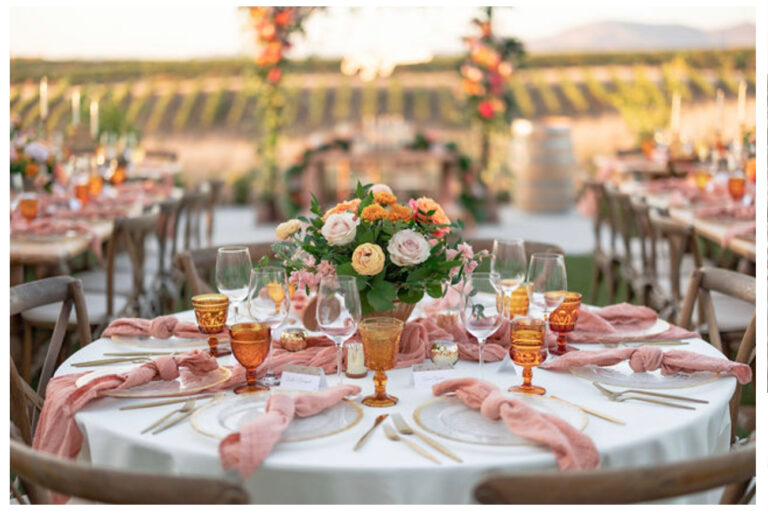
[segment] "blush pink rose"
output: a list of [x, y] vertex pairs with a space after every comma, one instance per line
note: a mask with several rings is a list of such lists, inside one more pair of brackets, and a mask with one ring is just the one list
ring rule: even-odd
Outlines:
[[394, 234], [390, 240], [387, 247], [391, 259], [394, 264], [398, 266], [411, 266], [422, 263], [429, 257], [431, 245], [423, 235], [411, 229], [404, 229]]
[[326, 238], [330, 245], [339, 246], [343, 246], [352, 242], [356, 235], [356, 227], [358, 222], [353, 214], [347, 212], [331, 214], [326, 220], [321, 230], [322, 235]]

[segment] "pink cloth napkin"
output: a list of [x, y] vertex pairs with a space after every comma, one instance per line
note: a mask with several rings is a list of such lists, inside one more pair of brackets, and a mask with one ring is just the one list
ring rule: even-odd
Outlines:
[[[576, 344], [585, 343], [617, 342], [622, 339], [633, 339], [639, 337], [635, 332], [650, 328], [657, 322], [658, 314], [648, 307], [621, 303], [590, 310], [583, 306], [580, 308], [574, 331], [566, 335], [567, 342]], [[670, 340], [700, 337], [697, 333], [686, 330], [671, 324], [669, 330], [653, 335], [642, 335], [644, 339]], [[552, 333], [550, 341], [556, 340], [556, 334]]]
[[265, 414], [243, 425], [239, 432], [228, 435], [219, 443], [219, 455], [223, 469], [237, 468], [245, 478], [249, 476], [266, 458], [272, 451], [283, 433], [295, 417], [306, 417], [314, 415], [334, 405], [346, 397], [358, 394], [362, 389], [354, 385], [340, 385], [319, 392], [295, 395], [275, 393], [268, 400]]
[[443, 381], [432, 386], [433, 394], [437, 396], [452, 392], [465, 404], [471, 408], [479, 409], [483, 416], [492, 420], [503, 420], [509, 429], [518, 436], [546, 445], [553, 451], [558, 465], [562, 470], [598, 468], [600, 464], [600, 456], [592, 440], [563, 420], [553, 415], [541, 413], [517, 399], [503, 393], [491, 383], [473, 378], [463, 378]]
[[[181, 375], [187, 381], [219, 368], [217, 360], [205, 351], [195, 350], [184, 354], [161, 356], [123, 374], [111, 374], [98, 377], [78, 389], [75, 384], [78, 379], [86, 373], [71, 374], [52, 378], [46, 389], [46, 397], [34, 438], [33, 447], [42, 451], [72, 459], [79, 453], [82, 443], [82, 435], [74, 419], [74, 414], [92, 401], [100, 397], [104, 391], [131, 388], [155, 380], [173, 380]], [[54, 503], [62, 503], [67, 500], [68, 496], [53, 494]]]
[[544, 369], [561, 370], [588, 365], [608, 366], [617, 364], [625, 360], [629, 360], [630, 367], [636, 372], [643, 372], [661, 369], [661, 374], [666, 375], [678, 373], [690, 373], [701, 371], [718, 372], [722, 374], [735, 376], [742, 385], [748, 383], [753, 378], [749, 365], [734, 362], [724, 358], [717, 358], [682, 350], [662, 351], [659, 347], [647, 346], [589, 351], [574, 351], [557, 358], [549, 360], [538, 367]]
[[65, 220], [49, 217], [40, 217], [29, 222], [22, 218], [12, 218], [11, 225], [11, 233], [47, 235], [54, 235], [65, 234], [70, 231], [73, 231], [89, 238], [90, 242], [90, 248], [100, 261], [102, 258], [101, 241], [97, 233], [89, 226], [86, 223], [73, 220]]
[[151, 320], [139, 318], [119, 318], [112, 321], [101, 335], [104, 337], [109, 337], [113, 335], [134, 336], [148, 336], [162, 339], [166, 339], [171, 337], [190, 338], [206, 338], [208, 335], [200, 333], [196, 323], [188, 322], [183, 322], [173, 316], [169, 315], [167, 316], [160, 316]]

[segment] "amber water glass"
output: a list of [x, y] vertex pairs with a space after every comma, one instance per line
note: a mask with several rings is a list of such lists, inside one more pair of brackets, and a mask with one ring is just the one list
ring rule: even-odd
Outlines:
[[257, 369], [264, 362], [270, 349], [271, 337], [271, 330], [269, 326], [263, 323], [250, 322], [234, 324], [230, 327], [232, 353], [235, 358], [246, 370], [246, 384], [234, 389], [236, 394], [268, 391], [269, 388], [257, 383]]
[[695, 181], [697, 186], [700, 191], [705, 191], [707, 186], [711, 180], [712, 176], [711, 172], [707, 169], [696, 169], [694, 174]]
[[86, 181], [86, 183], [79, 183], [75, 184], [74, 188], [75, 192], [75, 196], [80, 202], [83, 207], [89, 202], [89, 185]]
[[510, 348], [510, 358], [517, 365], [523, 367], [523, 384], [510, 387], [508, 391], [529, 394], [541, 395], [546, 393], [546, 388], [532, 385], [531, 381], [533, 376], [532, 367], [540, 365], [547, 357], [547, 350], [545, 346], [546, 326], [545, 321], [528, 317], [519, 317], [512, 321], [510, 332], [511, 341]]
[[398, 398], [387, 394], [386, 389], [387, 377], [385, 371], [394, 368], [396, 363], [396, 357], [399, 347], [400, 339], [404, 323], [399, 319], [388, 317], [375, 317], [363, 319], [360, 323], [359, 328], [362, 338], [365, 363], [368, 368], [375, 371], [374, 380], [375, 394], [363, 398], [362, 403], [367, 406], [376, 407], [386, 407], [393, 406], [398, 402]]
[[94, 197], [98, 196], [101, 194], [103, 186], [103, 179], [99, 174], [94, 174], [89, 177], [88, 188], [89, 186], [89, 194]]
[[577, 321], [581, 303], [582, 295], [576, 292], [567, 292], [561, 305], [550, 314], [549, 319], [549, 325], [550, 329], [558, 334], [556, 347], [550, 348], [550, 353], [558, 355], [564, 354], [570, 349], [567, 345], [566, 334], [574, 330], [576, 321]]
[[529, 302], [528, 292], [527, 288], [528, 284], [524, 282], [508, 296], [504, 297], [507, 303], [506, 311], [508, 312], [508, 317], [510, 320], [518, 316], [525, 316], [528, 314]]
[[21, 214], [26, 220], [30, 222], [36, 218], [38, 212], [39, 206], [39, 200], [36, 194], [24, 194], [20, 197], [18, 206]]
[[746, 180], [744, 175], [733, 175], [729, 177], [728, 184], [728, 190], [730, 195], [734, 202], [738, 202], [742, 200], [745, 194], [746, 188]]
[[225, 295], [210, 293], [192, 297], [192, 302], [199, 330], [201, 333], [209, 335], [208, 342], [211, 356], [218, 356], [230, 353], [229, 350], [219, 348], [216, 335], [222, 333], [226, 325], [227, 315], [229, 307], [229, 299]]
[[117, 166], [114, 170], [111, 176], [111, 182], [114, 186], [118, 186], [124, 182], [126, 178], [126, 168], [123, 166]]

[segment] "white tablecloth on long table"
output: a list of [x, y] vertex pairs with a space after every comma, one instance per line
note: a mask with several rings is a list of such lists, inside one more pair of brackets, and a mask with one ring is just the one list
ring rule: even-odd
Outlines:
[[[554, 457], [547, 449], [533, 447], [490, 447], [438, 439], [464, 460], [462, 464], [435, 453], [443, 462], [439, 466], [415, 454], [405, 444], [388, 441], [380, 426], [361, 450], [354, 452], [352, 446], [380, 413], [400, 412], [414, 427], [413, 410], [432, 396], [429, 388], [413, 388], [410, 384], [411, 369], [389, 370], [388, 391], [401, 399], [395, 407], [379, 409], [365, 407], [363, 420], [348, 431], [329, 437], [290, 444], [278, 444], [265, 463], [244, 482], [254, 503], [421, 504], [451, 504], [472, 503], [472, 488], [488, 474], [533, 469], [556, 469]], [[570, 374], [534, 369], [534, 383], [547, 387], [548, 393], [626, 421], [626, 425], [618, 425], [590, 416], [584, 432], [592, 438], [600, 452], [603, 468], [650, 466], [727, 452], [730, 433], [728, 403], [737, 382], [730, 376], [702, 385], [668, 392], [709, 400], [707, 405], [696, 405], [696, 412], [635, 401], [620, 403], [609, 401], [590, 382]], [[82, 457], [102, 466], [188, 475], [223, 476], [215, 440], [197, 433], [187, 421], [156, 435], [138, 433], [145, 427], [180, 404], [118, 412], [129, 400], [103, 397], [76, 413], [76, 420], [84, 436]], [[132, 348], [102, 338], [74, 354], [57, 370], [57, 375], [83, 371], [69, 364], [99, 357], [103, 352], [128, 351]], [[521, 381], [520, 372], [498, 371], [508, 361], [485, 364], [484, 377], [504, 389]], [[714, 356], [722, 356], [714, 347], [699, 339], [691, 339], [688, 345], [674, 347]], [[686, 503], [717, 503], [718, 490], [675, 500]], [[460, 361], [456, 366], [457, 377], [478, 376], [478, 364]], [[363, 387], [363, 395], [373, 392], [372, 371], [365, 380], [345, 380]], [[233, 365], [237, 362], [231, 356], [219, 358], [221, 365]], [[180, 314], [185, 320], [194, 320], [190, 310]], [[329, 375], [329, 384], [336, 384], [335, 375]], [[135, 399], [131, 403], [152, 401]]]

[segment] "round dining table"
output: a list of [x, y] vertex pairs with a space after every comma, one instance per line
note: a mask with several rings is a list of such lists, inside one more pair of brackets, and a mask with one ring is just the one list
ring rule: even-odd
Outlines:
[[[414, 436], [409, 437], [439, 459], [439, 465], [419, 455], [402, 442], [389, 441], [380, 425], [359, 451], [352, 448], [380, 414], [400, 413], [413, 428], [419, 429], [414, 419], [414, 409], [433, 398], [430, 386], [413, 387], [411, 367], [388, 371], [387, 391], [400, 399], [398, 405], [388, 408], [361, 407], [364, 417], [353, 427], [332, 436], [299, 442], [279, 443], [261, 466], [242, 482], [254, 504], [464, 504], [473, 502], [472, 490], [486, 476], [536, 470], [558, 470], [553, 453], [545, 447], [531, 445], [492, 446], [461, 442], [429, 434], [463, 460], [455, 461], [433, 450]], [[584, 414], [584, 431], [594, 442], [600, 454], [602, 469], [653, 466], [725, 453], [729, 450], [731, 425], [728, 405], [736, 384], [735, 377], [722, 377], [691, 387], [660, 391], [706, 400], [708, 404], [694, 404], [695, 410], [674, 408], [640, 401], [612, 402], [587, 380], [572, 374], [535, 368], [533, 383], [547, 388], [547, 396], [554, 396], [624, 421], [622, 425]], [[144, 428], [181, 404], [120, 411], [120, 407], [154, 400], [104, 397], [91, 403], [74, 415], [84, 438], [80, 458], [97, 466], [171, 474], [222, 477], [240, 480], [239, 472], [222, 470], [218, 454], [218, 440], [198, 433], [187, 420], [158, 434], [139, 434]], [[479, 364], [460, 360], [454, 367], [455, 377], [481, 377], [504, 389], [521, 382], [521, 370], [506, 360], [486, 363], [481, 376]], [[56, 375], [85, 372], [70, 364], [100, 358], [104, 353], [142, 350], [102, 338], [77, 351], [57, 370]], [[682, 349], [722, 358], [720, 352], [701, 339], [688, 339], [683, 346], [659, 346], [663, 349]], [[717, 503], [719, 489], [671, 500], [676, 503]], [[363, 395], [373, 392], [372, 371], [363, 379], [345, 378], [345, 382], [361, 386]], [[221, 365], [237, 365], [231, 354], [218, 359]], [[181, 320], [194, 321], [192, 310], [176, 314]], [[329, 386], [337, 384], [336, 374], [327, 376]], [[602, 345], [581, 345], [580, 349], [601, 349]], [[197, 400], [198, 406], [209, 401]]]

